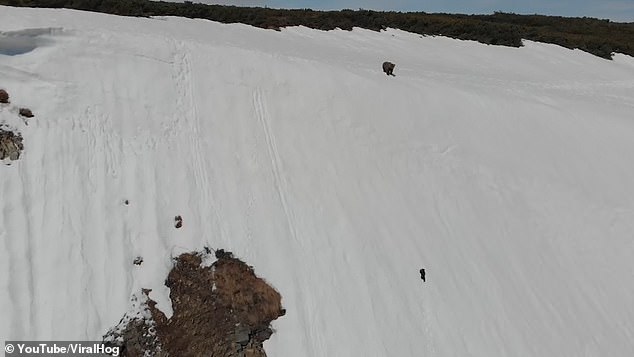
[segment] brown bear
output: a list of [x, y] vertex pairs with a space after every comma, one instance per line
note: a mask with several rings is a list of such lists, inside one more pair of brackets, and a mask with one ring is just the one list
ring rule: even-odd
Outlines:
[[390, 75], [394, 76], [393, 71], [396, 65], [390, 62], [386, 61], [387, 62], [384, 62], [382, 66], [383, 70], [386, 74], [386, 75]]

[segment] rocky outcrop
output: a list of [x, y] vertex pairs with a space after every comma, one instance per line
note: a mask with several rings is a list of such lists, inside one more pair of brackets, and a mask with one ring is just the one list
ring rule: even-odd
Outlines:
[[123, 348], [125, 356], [141, 356], [147, 351], [153, 355], [170, 356], [256, 357], [267, 357], [262, 345], [273, 333], [269, 323], [286, 313], [282, 307], [280, 294], [263, 280], [255, 275], [253, 268], [236, 258], [229, 252], [219, 249], [216, 253], [217, 260], [210, 266], [202, 266], [202, 262], [206, 255], [201, 253], [187, 253], [179, 256], [166, 281], [166, 286], [170, 287], [170, 298], [172, 302], [173, 314], [169, 319], [155, 307], [156, 303], [147, 297], [148, 290], [144, 291], [147, 301], [146, 306], [151, 318], [145, 320], [137, 319], [128, 320], [126, 324], [113, 329], [105, 339], [111, 341], [117, 341]]
[[21, 152], [24, 148], [22, 141], [23, 141], [22, 136], [18, 133], [0, 128], [0, 160], [5, 160], [3, 159], [8, 158], [11, 160], [18, 160], [20, 156]]

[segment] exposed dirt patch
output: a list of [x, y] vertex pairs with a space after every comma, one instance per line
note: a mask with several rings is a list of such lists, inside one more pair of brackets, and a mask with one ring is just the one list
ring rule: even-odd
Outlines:
[[155, 307], [156, 303], [147, 297], [149, 290], [144, 290], [146, 318], [124, 318], [118, 327], [110, 331], [104, 339], [123, 346], [124, 356], [143, 356], [147, 351], [153, 356], [203, 356], [226, 357], [266, 357], [262, 344], [273, 332], [270, 326], [271, 322], [286, 313], [282, 308], [280, 294], [263, 280], [255, 275], [253, 268], [236, 258], [229, 252], [218, 250], [215, 255], [217, 259], [210, 267], [201, 266], [205, 253], [185, 253], [175, 259], [175, 265], [169, 274], [165, 284], [170, 288], [170, 297], [174, 313], [169, 319]]

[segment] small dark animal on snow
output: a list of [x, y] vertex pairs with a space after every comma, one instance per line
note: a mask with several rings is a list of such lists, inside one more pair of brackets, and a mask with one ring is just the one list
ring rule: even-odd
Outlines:
[[387, 61], [383, 63], [382, 67], [384, 72], [388, 75], [394, 76], [393, 71], [396, 65], [390, 62]]
[[233, 258], [233, 256], [232, 252], [228, 251], [226, 251], [223, 249], [217, 249], [219, 250], [215, 250], [215, 257], [218, 259], [229, 259]]
[[175, 228], [181, 228], [182, 226], [183, 220], [181, 216], [179, 215], [177, 216], [175, 216]]
[[425, 276], [425, 269], [420, 269], [420, 272], [421, 278], [424, 282], [426, 281]]

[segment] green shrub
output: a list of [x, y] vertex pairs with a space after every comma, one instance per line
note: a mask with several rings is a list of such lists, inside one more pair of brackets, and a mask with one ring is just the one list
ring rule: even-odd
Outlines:
[[464, 40], [473, 40], [488, 44], [518, 47], [522, 45], [522, 39], [551, 43], [573, 49], [578, 48], [609, 60], [615, 50], [634, 57], [634, 23], [613, 23], [609, 21], [585, 17], [581, 18], [568, 18], [557, 16], [525, 15], [497, 12], [491, 15], [430, 14], [422, 12], [382, 12], [366, 10], [318, 11], [307, 9], [284, 10], [276, 9], [196, 4], [190, 1], [184, 3], [160, 2], [145, 0], [0, 0], [1, 5], [56, 8], [68, 8], [131, 16], [179, 16], [191, 18], [202, 18], [225, 23], [243, 23], [263, 28], [277, 29], [281, 27], [302, 25], [313, 29], [330, 30], [337, 28], [348, 30], [357, 27], [378, 31], [390, 27], [424, 35], [441, 35]]

